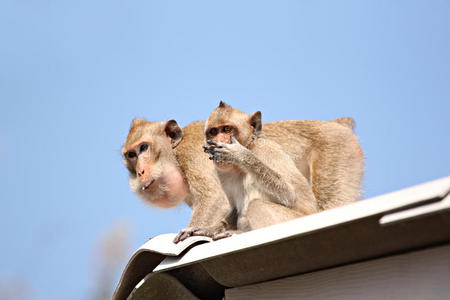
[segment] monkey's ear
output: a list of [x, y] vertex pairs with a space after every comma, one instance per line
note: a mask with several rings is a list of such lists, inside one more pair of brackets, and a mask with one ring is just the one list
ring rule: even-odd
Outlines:
[[258, 136], [262, 129], [262, 115], [260, 111], [257, 111], [249, 116], [249, 123], [254, 129], [254, 133]]
[[175, 120], [170, 120], [165, 123], [164, 127], [164, 131], [169, 138], [171, 139], [172, 147], [173, 148], [175, 148], [181, 141], [183, 137], [183, 133], [181, 128], [179, 126]]
[[220, 101], [219, 106], [217, 107], [221, 108], [225, 108], [230, 106], [223, 101]]

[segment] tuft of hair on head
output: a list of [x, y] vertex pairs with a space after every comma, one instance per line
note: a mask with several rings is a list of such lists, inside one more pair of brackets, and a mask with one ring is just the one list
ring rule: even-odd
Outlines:
[[137, 118], [133, 119], [133, 120], [130, 127], [132, 128], [138, 126], [142, 125], [143, 124], [147, 123], [147, 120], [146, 120], [142, 118]]

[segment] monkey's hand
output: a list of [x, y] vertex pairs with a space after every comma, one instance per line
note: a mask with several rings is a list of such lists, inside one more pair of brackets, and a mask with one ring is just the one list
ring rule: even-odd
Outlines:
[[214, 227], [208, 228], [193, 227], [189, 227], [180, 231], [176, 236], [173, 241], [175, 243], [181, 242], [189, 237], [194, 236], [205, 236], [213, 238], [217, 233], [218, 229]]
[[207, 146], [204, 146], [204, 152], [211, 154], [210, 158], [208, 159], [213, 160], [216, 162], [223, 162], [235, 164], [240, 164], [245, 160], [247, 156], [252, 154], [250, 150], [240, 144], [237, 140], [234, 135], [230, 135], [231, 144], [208, 140], [207, 142]]
[[211, 238], [214, 240], [214, 241], [225, 238], [230, 237], [237, 234], [242, 233], [242, 231], [236, 230], [229, 230], [224, 232], [216, 234]]

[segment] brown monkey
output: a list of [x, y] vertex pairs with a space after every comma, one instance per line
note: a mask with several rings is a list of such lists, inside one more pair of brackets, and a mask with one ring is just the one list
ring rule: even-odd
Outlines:
[[[260, 111], [249, 115], [222, 102], [210, 116], [205, 125], [205, 134], [207, 141], [204, 151], [211, 154], [210, 159], [214, 161], [218, 175], [232, 208], [228, 220], [237, 220], [237, 231], [246, 231], [280, 222], [277, 218], [264, 218], [264, 208], [259, 207], [262, 202], [264, 207], [269, 207], [267, 202], [282, 205], [296, 212], [297, 216], [306, 215], [317, 211], [318, 207], [323, 208], [355, 200], [359, 195], [359, 185], [361, 180], [363, 165], [362, 152], [353, 133], [350, 129], [355, 124], [351, 118], [336, 119], [332, 122], [300, 121], [282, 122], [287, 130], [284, 134], [284, 140], [293, 141], [300, 138], [296, 146], [303, 145], [302, 149], [297, 149], [297, 153], [303, 154], [300, 161], [295, 162], [280, 144], [261, 135], [262, 125]], [[344, 181], [342, 187], [338, 184], [340, 173], [354, 172], [346, 175], [357, 181], [358, 186], [356, 189]], [[334, 164], [324, 166], [323, 170], [318, 168], [315, 159], [323, 159], [324, 157]], [[233, 234], [235, 229], [214, 235], [216, 240]], [[351, 161], [347, 161], [346, 144], [350, 145]], [[312, 178], [313, 189], [308, 185], [307, 175]], [[258, 210], [260, 217], [252, 218], [253, 211]], [[294, 218], [291, 212], [284, 220]], [[328, 174], [329, 178], [323, 178], [320, 174]], [[320, 187], [325, 189], [325, 199]], [[300, 172], [298, 167], [303, 168], [304, 174]], [[336, 199], [328, 198], [337, 195]], [[314, 195], [318, 196], [317, 202]], [[348, 128], [336, 124], [342, 124]], [[277, 206], [271, 205], [271, 209]]]
[[131, 189], [145, 201], [151, 205], [163, 208], [173, 207], [184, 201], [192, 208], [193, 212], [189, 226], [177, 236], [176, 242], [184, 239], [193, 234], [194, 230], [198, 235], [205, 233], [198, 228], [208, 231], [221, 231], [214, 228], [209, 229], [211, 224], [225, 217], [229, 209], [229, 204], [214, 171], [214, 166], [204, 154], [201, 147], [204, 143], [203, 128], [203, 122], [193, 122], [181, 130], [176, 121], [172, 120], [165, 122], [149, 122], [143, 119], [135, 119], [132, 123], [128, 136], [122, 149], [125, 165], [129, 171], [129, 181]]
[[221, 102], [218, 108], [210, 115], [205, 125], [205, 134], [208, 145], [203, 147], [205, 152], [211, 154], [210, 159], [215, 162], [217, 172], [223, 188], [230, 202], [232, 209], [226, 221], [236, 220], [237, 230], [231, 230], [215, 235], [214, 239], [222, 238], [241, 231], [247, 231], [281, 222], [280, 220], [268, 219], [261, 215], [256, 219], [258, 223], [254, 225], [248, 216], [252, 214], [253, 208], [249, 205], [254, 201], [261, 202], [267, 209], [260, 209], [260, 213], [271, 208], [264, 200], [290, 208], [299, 213], [295, 215], [291, 214], [292, 218], [317, 212], [317, 203], [307, 180], [297, 168], [293, 160], [285, 153], [280, 145], [265, 138], [260, 135], [262, 129], [261, 112], [257, 111], [250, 116]]
[[[192, 208], [193, 212], [189, 226], [180, 232], [175, 241], [180, 241], [191, 235], [209, 235], [233, 228], [233, 223], [220, 223], [231, 209], [215, 172], [214, 165], [203, 152], [201, 147], [204, 143], [203, 122], [194, 122], [181, 129], [174, 120], [163, 122], [149, 122], [143, 119], [135, 119], [132, 123], [128, 136], [122, 150], [124, 162], [130, 173], [130, 186], [140, 197], [153, 205], [166, 208], [174, 206], [184, 201]], [[306, 121], [282, 121], [271, 123], [265, 123], [262, 132], [267, 138], [281, 145], [283, 149], [294, 161], [297, 167], [307, 179], [314, 181], [313, 187], [325, 179], [324, 175], [339, 179], [332, 186], [323, 184], [324, 189], [315, 194], [321, 208], [329, 208], [356, 201], [359, 197], [363, 158], [359, 145], [352, 131], [345, 127], [353, 127], [353, 120], [344, 118], [339, 121], [344, 127], [334, 122]], [[336, 149], [336, 157], [338, 168], [327, 173], [315, 173], [314, 179], [310, 177], [309, 164], [311, 160], [311, 138], [305, 137], [303, 131], [305, 126], [311, 126], [323, 124], [330, 133], [325, 134], [341, 136], [341, 148]], [[271, 223], [284, 221], [299, 216], [297, 212], [284, 206], [262, 200], [252, 202], [251, 207], [259, 206], [251, 211], [256, 213], [247, 218], [254, 220], [262, 220], [257, 212], [265, 212]], [[322, 159], [323, 153], [316, 150], [315, 159]], [[264, 209], [268, 205], [273, 209]]]

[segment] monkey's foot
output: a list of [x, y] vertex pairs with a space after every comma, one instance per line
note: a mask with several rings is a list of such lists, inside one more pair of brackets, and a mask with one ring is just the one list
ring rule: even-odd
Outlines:
[[203, 236], [212, 237], [214, 236], [214, 232], [210, 230], [205, 228], [193, 227], [189, 227], [180, 231], [176, 236], [172, 242], [177, 243], [186, 239], [191, 236]]
[[235, 230], [231, 230], [216, 234], [211, 238], [214, 240], [214, 241], [225, 238], [230, 237], [237, 234], [241, 233], [241, 231]]

